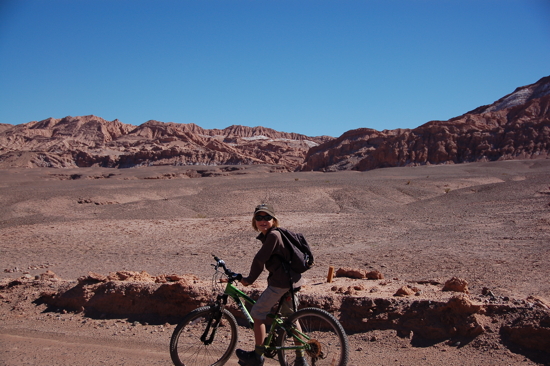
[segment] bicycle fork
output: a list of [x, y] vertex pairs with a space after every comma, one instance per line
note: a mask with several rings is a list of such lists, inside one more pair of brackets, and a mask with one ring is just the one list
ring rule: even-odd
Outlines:
[[222, 316], [223, 312], [221, 306], [216, 306], [216, 309], [208, 320], [208, 322], [204, 331], [200, 338], [201, 342], [206, 345], [210, 345], [213, 341], [218, 327], [221, 321]]

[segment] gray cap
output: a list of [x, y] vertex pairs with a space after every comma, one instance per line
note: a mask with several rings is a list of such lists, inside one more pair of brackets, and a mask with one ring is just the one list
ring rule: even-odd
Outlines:
[[276, 218], [275, 213], [275, 212], [272, 205], [268, 204], [261, 204], [255, 207], [254, 214], [255, 214], [259, 212], [264, 212]]

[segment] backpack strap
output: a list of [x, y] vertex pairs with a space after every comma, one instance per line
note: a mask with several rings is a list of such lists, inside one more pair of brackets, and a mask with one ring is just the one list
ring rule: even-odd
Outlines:
[[[276, 255], [280, 258], [284, 271], [288, 275], [289, 279], [289, 292], [291, 296], [292, 300], [292, 306], [295, 313], [297, 310], [297, 305], [295, 299], [295, 293], [299, 290], [294, 289], [294, 284], [292, 280], [291, 268], [289, 262], [285, 260], [281, 255]], [[286, 249], [289, 251], [290, 255], [292, 255], [292, 248], [290, 247], [289, 240], [283, 231], [278, 228], [274, 228], [281, 234], [281, 238]]]

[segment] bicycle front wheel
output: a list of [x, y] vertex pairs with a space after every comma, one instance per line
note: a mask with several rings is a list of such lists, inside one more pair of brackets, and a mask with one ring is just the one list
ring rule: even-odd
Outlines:
[[288, 318], [289, 327], [285, 330], [281, 330], [278, 339], [278, 346], [283, 347], [295, 347], [299, 345], [304, 345], [303, 349], [282, 349], [278, 351], [280, 366], [292, 366], [296, 364], [303, 365], [303, 360], [296, 361], [297, 357], [305, 357], [309, 365], [322, 366], [346, 366], [348, 361], [348, 342], [347, 337], [343, 328], [336, 318], [329, 313], [321, 309], [315, 308], [307, 308], [297, 311]]
[[185, 317], [177, 326], [172, 335], [170, 345], [170, 355], [175, 366], [198, 366], [211, 365], [220, 366], [226, 363], [233, 353], [235, 349], [238, 338], [237, 322], [234, 317], [228, 310], [224, 309], [221, 312], [221, 317], [218, 324], [216, 317], [220, 318], [220, 313], [214, 307], [206, 306], [194, 310]]

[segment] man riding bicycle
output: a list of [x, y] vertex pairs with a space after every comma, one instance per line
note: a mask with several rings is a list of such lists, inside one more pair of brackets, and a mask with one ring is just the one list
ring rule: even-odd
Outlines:
[[[256, 254], [251, 265], [248, 277], [242, 278], [241, 283], [245, 286], [251, 285], [259, 276], [265, 267], [269, 273], [267, 281], [268, 286], [251, 309], [251, 315], [254, 321], [255, 349], [249, 352], [239, 349], [235, 352], [242, 366], [262, 366], [264, 362], [264, 340], [266, 336], [266, 327], [265, 322], [268, 314], [272, 308], [290, 289], [289, 275], [283, 267], [283, 260], [290, 261], [290, 253], [284, 244], [280, 232], [272, 229], [280, 227], [272, 206], [268, 204], [261, 204], [255, 208], [252, 221], [253, 228], [261, 233], [256, 238], [261, 241], [262, 246]], [[294, 291], [294, 302], [291, 296], [285, 297], [281, 310], [282, 316], [288, 316], [294, 312], [293, 303], [298, 307], [298, 298], [296, 294], [303, 282], [301, 274], [290, 271], [291, 280]], [[295, 366], [308, 366], [302, 349], [297, 351]]]

